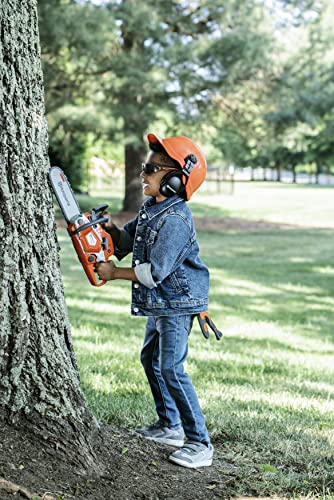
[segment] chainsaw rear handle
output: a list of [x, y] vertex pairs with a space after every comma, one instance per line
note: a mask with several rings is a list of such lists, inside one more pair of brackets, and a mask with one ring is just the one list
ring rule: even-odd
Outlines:
[[91, 284], [94, 286], [100, 287], [106, 283], [106, 281], [104, 280], [98, 282], [95, 274], [96, 256], [94, 255], [86, 255], [79, 257], [79, 258], [83, 265], [84, 269], [85, 272]]
[[96, 261], [95, 257], [93, 261], [90, 261], [90, 259], [88, 256], [89, 265], [86, 267], [84, 269], [89, 280], [92, 285], [98, 287], [103, 286], [107, 282], [104, 280], [98, 282], [95, 273], [96, 272], [95, 269]]
[[[99, 287], [105, 284], [106, 280], [98, 281], [95, 272], [95, 266], [97, 262], [97, 256], [93, 253], [85, 253], [82, 247], [83, 243], [81, 237], [81, 235], [77, 236], [72, 236], [72, 241], [77, 253], [79, 259], [87, 276], [88, 279], [93, 286]], [[113, 245], [111, 239], [109, 235], [109, 244], [108, 241], [106, 242], [104, 252], [106, 260], [107, 261], [108, 256], [112, 255], [113, 251]]]
[[94, 225], [103, 223], [108, 221], [109, 220], [108, 217], [103, 216], [103, 217], [98, 218], [77, 228], [77, 229], [71, 232], [71, 235], [74, 235]]

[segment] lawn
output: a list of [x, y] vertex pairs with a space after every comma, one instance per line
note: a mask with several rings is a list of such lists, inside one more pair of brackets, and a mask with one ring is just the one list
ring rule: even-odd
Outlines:
[[[202, 217], [222, 218], [234, 217], [271, 222], [257, 227], [231, 227], [215, 231], [198, 230], [202, 258], [211, 270], [210, 312], [215, 322], [225, 333], [223, 340], [217, 343], [213, 335], [207, 342], [195, 324], [191, 337], [187, 368], [197, 389], [215, 447], [222, 476], [233, 466], [236, 479], [231, 486], [231, 495], [277, 495], [292, 498], [334, 498], [334, 223], [334, 189], [266, 183], [241, 183], [236, 185], [234, 195], [229, 195], [227, 189], [218, 194], [212, 185], [199, 192], [190, 205], [199, 222]], [[146, 319], [130, 317], [130, 283], [117, 281], [95, 289], [87, 281], [65, 231], [60, 229], [57, 234], [61, 248], [61, 261], [65, 292], [80, 369], [83, 388], [90, 406], [97, 417], [118, 426], [132, 429], [156, 420], [149, 389], [139, 359]], [[85, 209], [92, 205], [111, 200], [113, 213], [121, 207], [121, 197], [99, 192], [94, 194], [94, 200], [80, 197]], [[130, 266], [129, 257], [119, 265]]]

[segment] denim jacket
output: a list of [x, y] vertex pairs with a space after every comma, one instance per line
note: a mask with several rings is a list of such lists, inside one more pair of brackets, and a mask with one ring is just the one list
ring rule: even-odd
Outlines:
[[141, 316], [157, 316], [194, 314], [208, 310], [209, 275], [208, 269], [199, 257], [199, 249], [191, 212], [184, 200], [175, 195], [157, 204], [154, 197], [147, 198], [135, 219], [127, 223], [121, 231], [120, 241], [115, 251], [115, 256], [120, 260], [130, 252], [133, 252], [132, 266], [139, 282], [132, 282], [132, 297], [131, 314]]

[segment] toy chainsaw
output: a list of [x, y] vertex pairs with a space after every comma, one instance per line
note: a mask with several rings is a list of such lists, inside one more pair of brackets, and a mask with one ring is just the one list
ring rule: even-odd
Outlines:
[[97, 282], [95, 274], [95, 264], [99, 262], [106, 262], [114, 252], [114, 246], [110, 235], [102, 228], [101, 223], [108, 221], [108, 217], [103, 216], [102, 212], [109, 206], [105, 204], [94, 208], [89, 212], [82, 213], [66, 176], [62, 170], [58, 167], [54, 166], [49, 170], [49, 177], [51, 185], [65, 219], [68, 225], [67, 229], [79, 259], [91, 284], [95, 286], [103, 286], [107, 281], [103, 281]]

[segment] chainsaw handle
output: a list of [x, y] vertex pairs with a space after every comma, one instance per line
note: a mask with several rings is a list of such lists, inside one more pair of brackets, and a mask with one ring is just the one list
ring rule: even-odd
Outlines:
[[94, 225], [104, 223], [102, 222], [106, 222], [109, 220], [108, 217], [103, 216], [95, 220], [85, 224], [79, 227], [73, 231], [72, 230], [71, 235], [74, 235]]
[[99, 282], [97, 281], [95, 268], [96, 262], [96, 257], [92, 255], [88, 256], [87, 263], [87, 265], [83, 267], [89, 280], [92, 285], [95, 286], [99, 287], [105, 284], [106, 282], [107, 281], [103, 280]]
[[89, 280], [92, 285], [98, 287], [102, 286], [107, 283], [105, 282], [107, 281], [103, 280], [99, 282], [96, 279], [95, 274], [89, 274], [91, 275], [87, 275]]

